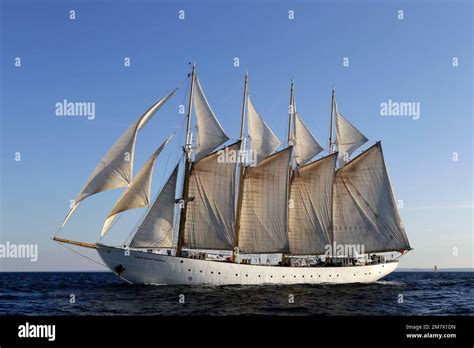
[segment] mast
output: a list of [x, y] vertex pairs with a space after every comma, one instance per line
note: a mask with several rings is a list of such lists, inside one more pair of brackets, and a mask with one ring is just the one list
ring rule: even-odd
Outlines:
[[[239, 170], [239, 183], [237, 197], [236, 225], [236, 240], [237, 246], [239, 241], [240, 220], [240, 216], [242, 208], [243, 184], [243, 180], [245, 164], [245, 150], [244, 133], [245, 111], [247, 99], [248, 87], [248, 71], [245, 75], [244, 86], [244, 91], [242, 104], [240, 136], [241, 144], [239, 158], [240, 159]], [[234, 263], [235, 261], [235, 254], [234, 256]]]
[[[294, 82], [293, 78], [291, 79], [290, 96], [289, 116], [288, 127], [288, 132], [287, 143], [288, 147], [293, 146], [294, 134], [294, 121], [295, 107], [294, 86]], [[293, 171], [293, 150], [289, 150], [291, 151], [290, 160], [288, 168], [288, 187], [286, 200], [289, 202], [290, 196], [291, 186], [291, 182]], [[285, 253], [282, 253], [282, 263], [285, 264], [286, 257]], [[287, 218], [289, 218], [290, 208], [289, 204], [287, 203]], [[287, 233], [288, 235], [288, 231], [289, 225], [287, 219]], [[293, 122], [293, 127], [291, 126]]]
[[288, 146], [292, 145], [292, 132], [291, 134], [292, 129], [292, 125], [293, 115], [295, 111], [294, 108], [294, 81], [295, 80], [291, 79], [290, 98], [289, 116], [288, 125], [288, 133], [287, 138]]
[[333, 144], [332, 136], [333, 134], [333, 119], [334, 115], [335, 93], [335, 89], [334, 85], [332, 91], [331, 104], [330, 123], [329, 145], [329, 154], [332, 154], [333, 152], [332, 144]]
[[183, 193], [182, 198], [183, 206], [181, 211], [180, 220], [179, 230], [178, 235], [177, 256], [181, 256], [182, 249], [184, 242], [184, 227], [186, 219], [186, 212], [188, 196], [189, 186], [189, 182], [191, 167], [192, 146], [191, 127], [191, 119], [193, 91], [194, 87], [195, 77], [195, 62], [192, 67], [191, 80], [191, 86], [189, 96], [188, 108], [187, 117], [186, 140], [185, 148], [186, 156], [185, 162], [184, 173]]

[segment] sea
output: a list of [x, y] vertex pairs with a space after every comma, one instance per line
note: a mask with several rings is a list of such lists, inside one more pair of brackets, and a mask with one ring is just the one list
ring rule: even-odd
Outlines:
[[36, 273], [0, 273], [0, 315], [40, 315], [51, 316], [68, 315], [78, 316], [89, 315], [114, 316], [118, 315], [203, 316], [251, 315], [272, 316], [302, 316], [325, 315], [329, 316], [350, 315], [358, 316], [385, 315], [419, 316], [428, 315], [453, 315], [470, 316], [474, 315], [473, 272], [395, 272], [381, 280], [371, 284], [329, 285], [312, 285], [206, 286], [165, 286], [131, 285], [121, 280], [111, 273], [104, 272]]

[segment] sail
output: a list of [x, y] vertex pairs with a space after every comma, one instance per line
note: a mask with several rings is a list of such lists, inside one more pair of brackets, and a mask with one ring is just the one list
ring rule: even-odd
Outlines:
[[90, 176], [80, 192], [75, 198], [74, 203], [63, 222], [61, 227], [63, 227], [80, 202], [89, 196], [101, 192], [109, 190], [128, 186], [131, 184], [133, 172], [133, 163], [135, 142], [138, 132], [151, 118], [173, 95], [177, 91], [175, 90], [150, 107], [136, 122], [134, 122], [109, 150], [96, 167]]
[[339, 155], [339, 162], [340, 168], [349, 160], [349, 156], [358, 148], [369, 140], [340, 114], [336, 111], [336, 144], [338, 149]]
[[288, 219], [288, 174], [290, 157], [292, 148], [289, 147], [271, 156], [264, 159], [255, 167], [247, 167], [244, 177], [243, 188], [242, 207], [240, 217], [239, 239], [238, 243], [240, 251], [244, 253], [285, 253], [289, 251], [289, 246], [287, 229]]
[[171, 248], [173, 245], [173, 224], [175, 201], [176, 186], [179, 167], [179, 164], [178, 164], [167, 181], [139, 227], [130, 244], [130, 247], [135, 248]]
[[188, 196], [190, 200], [187, 204], [184, 231], [184, 248], [207, 249], [230, 250], [234, 248], [236, 244], [234, 228], [235, 222], [234, 202], [235, 198], [235, 173], [240, 145], [240, 141], [220, 150], [215, 152], [194, 163], [193, 163], [190, 175]]
[[296, 163], [299, 165], [302, 165], [320, 153], [323, 149], [316, 140], [311, 133], [304, 123], [302, 119], [298, 113], [295, 113], [294, 134], [294, 143]]
[[136, 208], [148, 207], [150, 202], [151, 181], [152, 177], [153, 166], [156, 159], [166, 145], [171, 139], [173, 135], [170, 135], [151, 156], [140, 170], [132, 182], [132, 183], [128, 189], [124, 191], [109, 214], [103, 226], [101, 233], [101, 238], [106, 234], [112, 223], [118, 214], [124, 211]]
[[301, 167], [296, 171], [291, 183], [289, 206], [289, 237], [290, 253], [294, 255], [313, 255], [325, 253], [326, 246], [332, 244], [332, 206], [333, 202], [332, 191], [335, 173], [335, 169], [337, 152]]
[[250, 151], [256, 154], [257, 159], [257, 163], [275, 151], [281, 144], [278, 138], [261, 117], [256, 110], [249, 95], [248, 100], [248, 132], [250, 140]]
[[342, 245], [355, 245], [364, 246], [364, 253], [374, 252], [393, 251], [410, 248], [408, 240], [397, 207], [384, 161], [381, 143], [377, 143], [348, 163], [341, 169], [337, 171], [334, 188], [333, 220], [334, 228], [334, 243]]
[[196, 153], [195, 160], [197, 161], [209, 154], [216, 148], [221, 145], [229, 139], [222, 128], [212, 110], [205, 96], [200, 83], [196, 75], [193, 96], [196, 119], [197, 136], [196, 139]]

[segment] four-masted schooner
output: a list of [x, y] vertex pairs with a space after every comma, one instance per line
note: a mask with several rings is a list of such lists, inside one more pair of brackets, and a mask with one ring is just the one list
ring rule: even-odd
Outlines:
[[[296, 108], [294, 84], [291, 80], [287, 145], [279, 150], [281, 142], [258, 112], [248, 92], [248, 74], [245, 78], [239, 141], [222, 146], [230, 140], [208, 103], [193, 64], [190, 81], [184, 153], [170, 174], [154, 202], [150, 202], [152, 173], [155, 160], [171, 138], [166, 139], [151, 156], [137, 174], [133, 176], [134, 144], [140, 130], [173, 95], [175, 90], [150, 107], [116, 142], [101, 160], [76, 198], [64, 221], [63, 226], [81, 202], [93, 194], [119, 188], [126, 188], [106, 218], [100, 237], [105, 235], [118, 215], [127, 210], [145, 207], [149, 208], [140, 225], [123, 246], [109, 246], [98, 242], [93, 244], [55, 237], [55, 241], [95, 249], [111, 271], [130, 283], [147, 284], [252, 284], [339, 283], [374, 282], [395, 270], [399, 261], [384, 256], [386, 252], [405, 253], [410, 247], [398, 210], [386, 168], [380, 141], [352, 159], [351, 154], [369, 140], [337, 110], [334, 87], [332, 92], [328, 154], [318, 159], [312, 160], [324, 150], [307, 127]], [[195, 141], [191, 127], [193, 110], [195, 117]], [[248, 137], [244, 135], [246, 117]]]

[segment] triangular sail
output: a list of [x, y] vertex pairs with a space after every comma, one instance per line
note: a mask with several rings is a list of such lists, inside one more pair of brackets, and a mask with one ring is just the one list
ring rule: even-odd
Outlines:
[[193, 97], [196, 120], [197, 135], [196, 138], [196, 151], [195, 160], [197, 161], [210, 153], [229, 139], [222, 128], [212, 110], [205, 96], [202, 87], [196, 75], [195, 79]]
[[190, 200], [187, 204], [184, 232], [184, 247], [194, 249], [207, 249], [232, 250], [236, 245], [234, 225], [235, 221], [234, 203], [235, 199], [235, 179], [236, 167], [240, 145], [240, 141], [220, 150], [215, 152], [193, 163], [190, 176], [188, 196]]
[[173, 245], [173, 223], [175, 203], [176, 186], [179, 167], [179, 164], [178, 164], [167, 181], [139, 227], [130, 244], [130, 247], [135, 248], [171, 248]]
[[290, 253], [294, 255], [313, 255], [325, 253], [326, 246], [332, 244], [332, 206], [333, 202], [332, 191], [335, 173], [335, 169], [337, 152], [301, 167], [296, 171], [292, 180], [291, 185], [289, 205], [289, 237]]
[[299, 114], [295, 111], [294, 136], [294, 143], [296, 163], [299, 165], [303, 165], [322, 151], [323, 149], [316, 140], [311, 133], [303, 121]]
[[338, 149], [339, 155], [339, 162], [340, 168], [349, 160], [349, 156], [358, 148], [367, 142], [368, 140], [364, 135], [340, 114], [336, 110], [336, 144]]
[[248, 132], [250, 140], [250, 147], [251, 153], [256, 154], [257, 159], [257, 163], [275, 151], [281, 144], [277, 137], [256, 110], [250, 96], [248, 98]]
[[271, 156], [264, 159], [255, 167], [247, 167], [244, 177], [242, 206], [240, 218], [239, 238], [238, 245], [240, 250], [244, 253], [289, 253], [289, 246], [287, 229], [288, 223], [288, 182], [289, 178], [288, 171], [291, 153], [291, 146]]
[[409, 249], [410, 247], [398, 210], [384, 161], [381, 144], [377, 143], [360, 155], [348, 163], [341, 169], [337, 171], [334, 188], [333, 222], [334, 226], [334, 242], [339, 245], [363, 246], [365, 253], [388, 251], [397, 251], [403, 249]]
[[80, 202], [91, 195], [105, 191], [129, 186], [131, 184], [133, 172], [133, 164], [135, 141], [139, 131], [151, 118], [173, 95], [177, 91], [175, 90], [150, 107], [138, 120], [134, 122], [109, 150], [96, 167], [90, 176], [75, 200], [73, 205], [67, 215], [62, 224], [63, 227], [74, 211]]
[[150, 202], [150, 196], [153, 167], [156, 159], [166, 145], [171, 139], [173, 135], [171, 135], [153, 154], [147, 161], [137, 174], [129, 188], [124, 191], [109, 214], [103, 226], [101, 233], [101, 238], [106, 234], [117, 214], [130, 209], [148, 207]]

